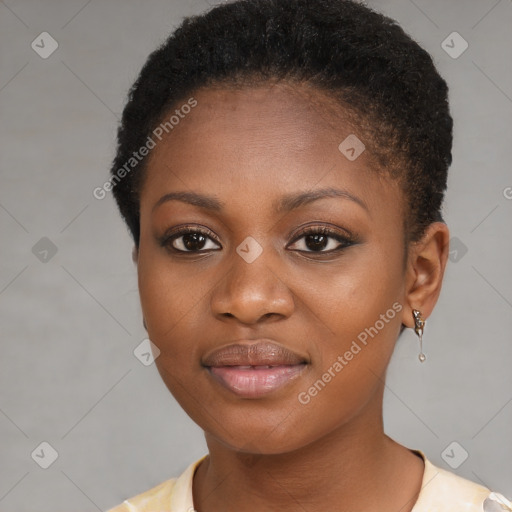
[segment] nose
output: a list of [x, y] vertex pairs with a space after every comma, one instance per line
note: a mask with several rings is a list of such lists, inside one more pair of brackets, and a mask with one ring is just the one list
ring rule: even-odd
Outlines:
[[265, 251], [253, 262], [249, 263], [237, 254], [233, 255], [232, 262], [224, 278], [218, 283], [211, 296], [211, 306], [214, 316], [221, 320], [235, 319], [244, 324], [254, 324], [264, 321], [271, 321], [289, 317], [292, 313], [295, 306], [292, 292], [287, 285], [285, 276], [279, 274], [278, 265], [272, 265], [271, 257]]

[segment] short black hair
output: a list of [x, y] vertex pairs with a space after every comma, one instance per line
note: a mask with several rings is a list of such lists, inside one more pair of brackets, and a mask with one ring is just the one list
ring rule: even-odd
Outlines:
[[[146, 144], [155, 129], [178, 102], [185, 102], [198, 88], [215, 86], [240, 87], [283, 81], [309, 84], [338, 102], [354, 121], [369, 152], [379, 163], [379, 168], [400, 181], [405, 200], [404, 230], [406, 243], [419, 240], [431, 222], [442, 221], [441, 209], [447, 182], [447, 172], [452, 160], [451, 154], [453, 121], [449, 111], [447, 84], [437, 71], [430, 55], [393, 20], [354, 0], [236, 0], [215, 6], [203, 14], [187, 17], [162, 45], [149, 56], [129, 93], [118, 132], [117, 152], [111, 167], [111, 181], [115, 198], [137, 247], [140, 235], [139, 198], [146, 157], [134, 161], [133, 154]], [[127, 167], [130, 158], [134, 165]]]

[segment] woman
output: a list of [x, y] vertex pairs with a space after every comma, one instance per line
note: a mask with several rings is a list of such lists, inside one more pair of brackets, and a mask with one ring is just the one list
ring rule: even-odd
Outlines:
[[144, 323], [153, 344], [159, 373], [174, 397], [205, 433], [209, 453], [179, 476], [124, 502], [110, 511], [186, 511], [335, 510], [396, 512], [512, 510], [511, 502], [485, 488], [432, 465], [421, 451], [403, 447], [383, 433], [382, 408], [385, 373], [398, 337], [406, 327], [414, 329], [419, 339], [419, 360], [425, 362], [421, 343], [424, 326], [439, 297], [448, 255], [449, 231], [440, 213], [451, 159], [452, 127], [446, 82], [438, 75], [430, 56], [393, 21], [356, 2], [345, 0], [240, 0], [215, 7], [203, 15], [187, 19], [147, 61], [131, 91], [123, 116], [111, 182], [118, 205], [133, 237]]

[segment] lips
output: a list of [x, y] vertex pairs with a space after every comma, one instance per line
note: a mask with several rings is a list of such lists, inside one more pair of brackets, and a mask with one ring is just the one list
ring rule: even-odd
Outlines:
[[308, 362], [307, 358], [296, 353], [269, 339], [262, 340], [241, 340], [237, 342], [217, 349], [207, 354], [203, 359], [202, 364], [206, 367], [213, 378], [233, 393], [243, 398], [258, 398], [280, 389], [291, 381], [300, 376]]

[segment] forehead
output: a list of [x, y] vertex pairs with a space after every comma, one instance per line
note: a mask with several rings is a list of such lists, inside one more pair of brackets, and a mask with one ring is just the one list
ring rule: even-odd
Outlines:
[[[195, 138], [198, 145], [204, 143], [221, 143], [224, 149], [231, 143], [225, 136], [228, 132], [233, 145], [237, 144], [240, 149], [257, 149], [263, 144], [271, 150], [279, 149], [301, 151], [306, 155], [313, 152], [322, 138], [322, 146], [337, 149], [342, 136], [353, 132], [348, 120], [349, 116], [334, 99], [314, 88], [305, 84], [282, 83], [264, 83], [260, 86], [233, 88], [219, 85], [215, 87], [199, 89], [194, 95], [197, 105], [190, 114], [185, 116], [166, 138], [171, 146], [178, 146]], [[180, 107], [178, 103], [172, 110]], [[264, 156], [260, 151], [259, 158]]]
[[[363, 137], [349, 120], [350, 116], [331, 98], [306, 85], [279, 84], [237, 89], [224, 87], [198, 89], [193, 95], [198, 104], [178, 122], [158, 143], [149, 155], [145, 181], [141, 193], [141, 208], [146, 203], [155, 203], [164, 194], [175, 190], [202, 191], [227, 199], [233, 206], [275, 204], [279, 195], [327, 187], [342, 187], [359, 196], [363, 195], [373, 210], [400, 204], [400, 195], [396, 184], [377, 172], [369, 146], [353, 161], [338, 149], [345, 140], [353, 141]], [[177, 103], [167, 117], [181, 107]]]

